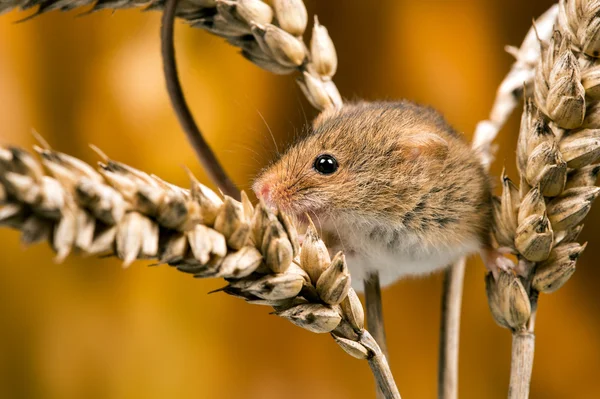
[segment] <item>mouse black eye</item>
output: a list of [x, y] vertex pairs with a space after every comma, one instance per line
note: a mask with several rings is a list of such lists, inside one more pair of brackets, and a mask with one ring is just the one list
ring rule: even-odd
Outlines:
[[313, 168], [318, 172], [324, 175], [328, 175], [332, 174], [337, 171], [339, 165], [336, 159], [331, 155], [327, 154], [323, 154], [316, 157]]

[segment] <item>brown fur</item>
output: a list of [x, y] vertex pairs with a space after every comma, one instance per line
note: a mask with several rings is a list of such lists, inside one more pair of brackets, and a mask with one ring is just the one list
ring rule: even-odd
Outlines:
[[[259, 195], [263, 187], [269, 187], [270, 202], [293, 214], [300, 216], [306, 212], [323, 219], [344, 220], [344, 225], [372, 226], [375, 233], [379, 226], [388, 226], [394, 229], [406, 229], [421, 236], [424, 241], [450, 247], [475, 237], [484, 245], [488, 244], [491, 215], [491, 193], [487, 176], [477, 158], [464, 138], [452, 129], [437, 111], [407, 101], [346, 104], [341, 110], [323, 112], [315, 121], [311, 133], [291, 148], [276, 162], [261, 174], [254, 187]], [[312, 168], [316, 156], [325, 153], [333, 155], [339, 163], [339, 169], [333, 175], [321, 175]]]

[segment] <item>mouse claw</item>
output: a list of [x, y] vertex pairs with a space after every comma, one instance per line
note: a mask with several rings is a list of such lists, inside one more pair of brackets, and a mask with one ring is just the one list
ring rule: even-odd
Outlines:
[[481, 255], [484, 263], [487, 269], [492, 273], [495, 280], [497, 280], [499, 276], [501, 270], [508, 272], [516, 269], [514, 262], [510, 259], [503, 255], [511, 252], [505, 249], [501, 248], [499, 249], [483, 249]]

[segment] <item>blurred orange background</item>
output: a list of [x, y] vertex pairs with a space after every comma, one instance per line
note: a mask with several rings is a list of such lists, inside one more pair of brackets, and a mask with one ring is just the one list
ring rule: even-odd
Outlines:
[[[350, 358], [327, 336], [312, 334], [269, 314], [269, 310], [222, 294], [206, 295], [224, 282], [215, 280], [199, 281], [165, 267], [147, 268], [143, 261], [124, 271], [117, 260], [71, 257], [63, 264], [55, 265], [47, 244], [23, 249], [16, 231], [0, 230], [0, 397], [5, 398], [352, 398], [374, 397], [374, 385], [367, 363]], [[34, 127], [56, 148], [93, 163], [98, 159], [87, 145], [92, 142], [114, 158], [184, 186], [188, 183], [182, 164], [207, 182], [171, 111], [163, 81], [159, 49], [159, 13], [136, 10], [105, 11], [78, 18], [79, 11], [64, 13], [53, 12], [21, 24], [13, 23], [29, 14], [13, 12], [0, 16], [0, 144], [32, 147]], [[407, 98], [432, 105], [444, 112], [451, 123], [470, 137], [478, 120], [487, 118], [497, 87], [513, 60], [502, 50], [505, 44], [519, 45], [533, 18], [547, 9], [553, 1], [482, 0], [478, 1], [307, 1], [309, 14], [317, 14], [337, 45], [340, 65], [335, 81], [345, 98], [388, 99]], [[280, 147], [291, 140], [306, 120], [316, 115], [290, 76], [274, 76], [250, 64], [221, 39], [179, 23], [176, 36], [181, 75], [192, 108], [215, 151], [240, 186], [249, 189], [252, 177], [274, 156], [274, 146], [262, 117], [270, 126]], [[600, 209], [598, 205], [588, 217], [581, 241], [591, 241], [571, 282], [555, 294], [542, 296], [537, 321], [537, 342], [531, 398], [596, 398], [600, 396], [600, 272], [594, 259], [600, 259]], [[436, 394], [441, 278], [439, 274], [426, 278], [402, 281], [383, 293], [392, 369], [404, 398], [434, 398]], [[496, 326], [488, 312], [483, 283], [484, 268], [478, 259], [471, 259], [466, 273], [460, 355], [460, 398], [506, 398], [510, 357], [511, 333]], [[514, 156], [519, 116], [515, 114], [498, 139], [500, 150], [492, 172], [498, 177], [503, 166], [515, 178]]]

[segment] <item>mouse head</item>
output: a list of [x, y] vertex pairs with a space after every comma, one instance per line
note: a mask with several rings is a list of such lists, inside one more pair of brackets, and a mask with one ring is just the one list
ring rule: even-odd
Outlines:
[[436, 133], [445, 122], [435, 111], [407, 102], [385, 103], [360, 103], [345, 105], [342, 109], [325, 111], [315, 121], [309, 134], [290, 148], [274, 163], [263, 171], [256, 180], [253, 188], [258, 197], [269, 205], [277, 207], [303, 221], [305, 214], [318, 217], [320, 221], [333, 217], [362, 218], [368, 221], [375, 217], [386, 218], [390, 212], [396, 212], [404, 199], [414, 196], [436, 166], [442, 164], [448, 152], [448, 144], [444, 138]]

